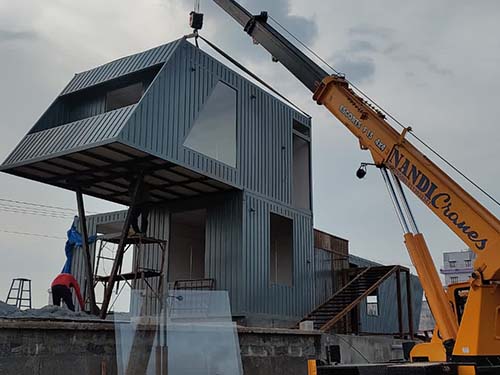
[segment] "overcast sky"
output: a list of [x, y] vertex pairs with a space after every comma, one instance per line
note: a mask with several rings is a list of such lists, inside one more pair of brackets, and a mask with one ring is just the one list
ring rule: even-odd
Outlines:
[[[496, 0], [476, 2], [454, 0], [406, 2], [395, 0], [373, 1], [273, 0], [249, 0], [241, 2], [252, 11], [269, 10], [273, 17], [292, 31], [406, 125], [411, 125], [415, 131], [498, 199], [500, 195], [498, 157], [500, 106], [499, 84], [500, 80], [500, 6]], [[0, 158], [2, 162], [75, 73], [170, 41], [188, 33], [187, 20], [193, 0], [89, 0], [81, 2], [66, 0], [0, 0]], [[366, 178], [360, 182], [354, 175], [361, 161], [370, 161], [370, 154], [360, 150], [355, 138], [331, 115], [312, 101], [310, 93], [278, 64], [274, 64], [262, 48], [254, 45], [237, 24], [208, 0], [201, 0], [206, 17], [203, 34], [290, 98], [313, 117], [313, 163], [315, 227], [350, 240], [351, 253], [387, 264], [409, 264], [400, 228], [378, 171], [370, 169]], [[36, 306], [46, 305], [48, 286], [64, 263], [64, 236], [71, 219], [6, 212], [5, 204], [0, 207], [0, 299], [5, 299], [12, 277], [27, 277], [33, 279], [33, 299]], [[0, 174], [0, 199], [18, 200], [66, 208], [76, 207], [74, 193], [8, 175]], [[466, 246], [421, 203], [411, 198], [421, 231], [425, 234], [436, 262], [441, 265], [442, 251], [461, 250]], [[118, 207], [89, 197], [86, 201], [88, 211], [101, 212]], [[498, 207], [479, 196], [467, 185], [463, 185], [498, 216]], [[4, 231], [42, 234], [58, 238], [37, 237], [8, 233]], [[207, 46], [201, 44], [202, 49], [212, 53]]]

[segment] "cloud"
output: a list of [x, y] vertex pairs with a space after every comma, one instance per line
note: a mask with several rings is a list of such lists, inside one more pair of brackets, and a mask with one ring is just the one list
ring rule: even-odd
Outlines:
[[13, 31], [4, 29], [0, 29], [0, 43], [7, 42], [8, 42], [30, 41], [38, 38], [38, 35], [33, 31]]
[[381, 27], [372, 25], [360, 25], [349, 28], [348, 35], [357, 37], [362, 36], [366, 37], [366, 36], [379, 38], [380, 39], [390, 39], [395, 33], [393, 29], [385, 27]]
[[334, 59], [336, 68], [339, 72], [344, 73], [349, 80], [355, 83], [363, 82], [372, 79], [374, 75], [376, 70], [374, 61], [370, 58], [363, 57], [357, 58], [351, 58], [343, 56]]

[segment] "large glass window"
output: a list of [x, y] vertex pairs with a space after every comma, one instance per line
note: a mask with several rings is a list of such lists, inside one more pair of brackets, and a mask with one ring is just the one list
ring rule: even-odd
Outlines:
[[236, 90], [219, 81], [215, 87], [207, 101], [200, 112], [184, 143], [184, 146], [199, 152], [215, 159], [232, 167], [236, 167]]
[[106, 95], [106, 111], [109, 111], [127, 106], [137, 103], [141, 98], [143, 94], [144, 90], [143, 83], [139, 82], [120, 88], [110, 91]]
[[298, 135], [294, 133], [293, 138], [293, 205], [298, 208], [306, 209], [310, 209], [310, 194], [311, 190], [310, 183], [310, 147], [309, 142]]
[[293, 221], [285, 217], [271, 213], [270, 218], [270, 279], [271, 283], [292, 286], [293, 282]]

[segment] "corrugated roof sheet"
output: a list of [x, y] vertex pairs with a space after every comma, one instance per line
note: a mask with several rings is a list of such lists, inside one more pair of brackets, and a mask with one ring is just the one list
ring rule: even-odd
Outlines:
[[89, 145], [94, 145], [105, 140], [111, 140], [117, 137], [136, 105], [125, 107], [96, 116], [77, 121], [43, 131], [30, 134], [24, 137], [20, 143], [9, 156], [5, 161], [0, 169], [11, 168], [18, 164], [26, 161], [32, 163], [38, 158], [47, 158], [56, 154], [69, 150], [75, 150], [83, 146]]
[[90, 70], [76, 74], [60, 95], [64, 95], [93, 86], [106, 81], [165, 62], [170, 56], [176, 48], [185, 39], [182, 38], [170, 43], [136, 54], [119, 59]]

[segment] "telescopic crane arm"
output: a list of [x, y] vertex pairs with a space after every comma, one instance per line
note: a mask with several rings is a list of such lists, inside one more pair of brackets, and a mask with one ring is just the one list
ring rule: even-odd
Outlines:
[[410, 217], [410, 223], [402, 223], [405, 234], [405, 243], [425, 291], [431, 309], [440, 329], [441, 337], [450, 350], [457, 335], [458, 326], [449, 305], [431, 256], [421, 233], [418, 232], [400, 185], [400, 180], [460, 238], [478, 255], [474, 267], [474, 278], [480, 283], [488, 283], [492, 281], [500, 281], [500, 257], [497, 252], [500, 248], [500, 221], [455, 182], [443, 171], [408, 141], [405, 137], [410, 128], [404, 129], [402, 133], [397, 132], [385, 119], [384, 114], [372, 106], [354, 92], [345, 77], [338, 75], [330, 75], [267, 23], [267, 12], [254, 16], [233, 0], [213, 0], [240, 24], [249, 35], [272, 55], [274, 61], [278, 61], [306, 86], [313, 94], [314, 101], [324, 106], [358, 138], [362, 149], [369, 150], [376, 165], [381, 168], [385, 179], [389, 184], [392, 198], [402, 197], [402, 203], [395, 202], [402, 214], [405, 208]]

